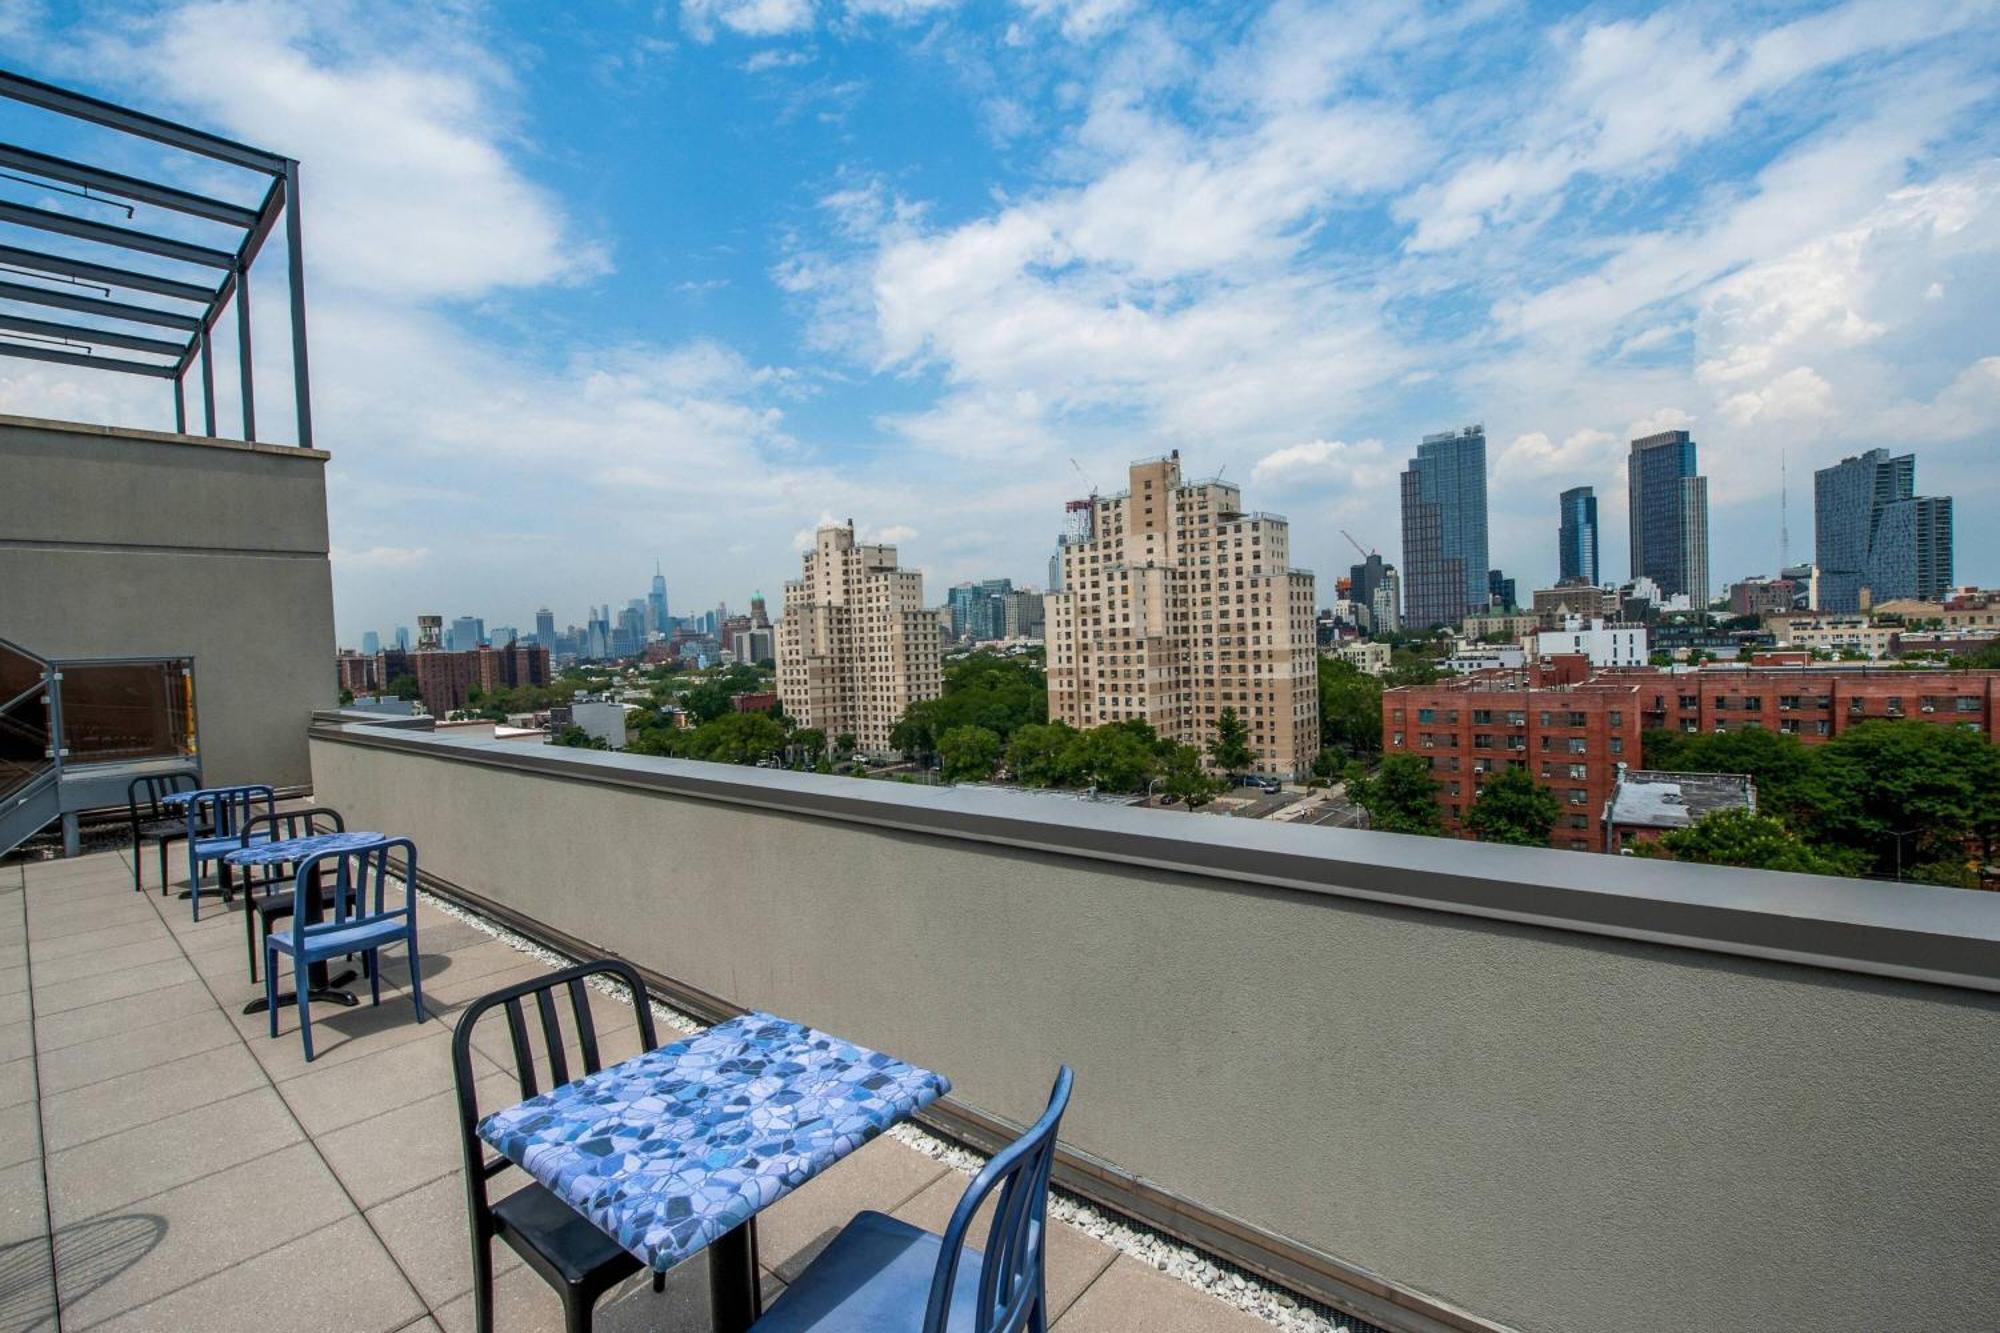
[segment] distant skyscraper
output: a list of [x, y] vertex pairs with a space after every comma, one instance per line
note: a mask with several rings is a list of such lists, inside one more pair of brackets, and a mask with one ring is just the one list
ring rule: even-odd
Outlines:
[[1488, 537], [1484, 426], [1476, 426], [1425, 436], [1401, 481], [1403, 554], [1404, 622], [1417, 629], [1458, 623], [1465, 615], [1482, 611], [1488, 606]]
[[408, 626], [398, 626], [395, 631], [394, 639], [395, 645], [399, 650], [408, 651], [411, 644], [411, 632]]
[[1582, 486], [1563, 491], [1559, 498], [1560, 517], [1559, 532], [1559, 575], [1561, 580], [1596, 585], [1601, 582], [1597, 501], [1592, 487]]
[[1685, 594], [1697, 608], [1705, 605], [1708, 594], [1708, 513], [1705, 477], [1697, 475], [1697, 446], [1687, 431], [1670, 431], [1633, 440], [1628, 464], [1631, 576], [1652, 578], [1666, 597]]
[[549, 608], [543, 607], [536, 612], [535, 621], [536, 646], [554, 649], [556, 634], [553, 613]]
[[418, 651], [439, 651], [444, 649], [443, 634], [443, 617], [437, 614], [420, 614], [417, 618], [418, 639], [417, 644]]
[[646, 600], [647, 630], [663, 633], [669, 632], [666, 582], [656, 561], [656, 573], [652, 579], [650, 591]]
[[1815, 561], [1820, 571], [1820, 610], [1839, 612], [1859, 611], [1866, 588], [1870, 603], [1910, 596], [1936, 600], [1953, 585], [1953, 517], [1950, 497], [1916, 497], [1914, 454], [1894, 456], [1879, 448], [1815, 472]]
[[380, 652], [380, 636], [378, 631], [365, 631], [362, 640], [362, 651], [364, 655], [373, 656]]
[[[1378, 553], [1370, 553], [1361, 564], [1351, 566], [1349, 598], [1366, 616], [1364, 628], [1370, 633], [1392, 633], [1400, 629], [1400, 608], [1396, 588], [1397, 575], [1395, 566], [1387, 564]], [[1389, 615], [1382, 613], [1385, 591]]]
[[448, 635], [447, 647], [452, 651], [465, 652], [478, 648], [485, 640], [484, 625], [481, 619], [462, 615], [454, 620]]
[[1506, 576], [1502, 570], [1495, 569], [1488, 572], [1487, 586], [1490, 605], [1500, 609], [1512, 609], [1518, 606], [1516, 580]]
[[517, 643], [519, 638], [518, 629], [512, 626], [503, 626], [495, 625], [487, 637], [491, 645], [496, 648], [504, 648]]

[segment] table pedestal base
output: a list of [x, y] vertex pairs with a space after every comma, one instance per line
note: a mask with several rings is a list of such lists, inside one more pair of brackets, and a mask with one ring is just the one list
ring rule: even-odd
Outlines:
[[758, 1259], [754, 1217], [714, 1241], [708, 1248], [709, 1254], [712, 1322], [715, 1333], [744, 1333], [761, 1315], [761, 1274]]
[[[323, 984], [309, 985], [309, 994], [315, 1002], [331, 1003], [345, 1007], [356, 1007], [359, 1003], [358, 997], [340, 988], [355, 980], [358, 974], [349, 968], [338, 976], [327, 978]], [[245, 1005], [242, 1011], [245, 1015], [265, 1013], [270, 1008], [266, 998], [260, 996]], [[295, 990], [279, 994], [277, 1001], [278, 1007], [295, 1006], [299, 1000]]]

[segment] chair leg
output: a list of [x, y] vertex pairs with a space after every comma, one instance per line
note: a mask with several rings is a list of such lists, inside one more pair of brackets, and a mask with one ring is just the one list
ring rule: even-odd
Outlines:
[[131, 827], [133, 886], [135, 892], [142, 891], [142, 882], [143, 850], [137, 822], [134, 820]]
[[590, 1333], [592, 1321], [592, 1302], [577, 1287], [565, 1284], [560, 1291], [564, 1315], [564, 1333]]
[[269, 1036], [275, 1039], [278, 1035], [278, 964], [277, 951], [271, 946], [267, 937], [265, 944], [265, 989], [267, 1008], [269, 1019]]
[[293, 972], [297, 1007], [306, 1062], [311, 1063], [314, 1057], [310, 1011], [310, 992], [311, 984], [310, 965], [304, 962], [300, 955], [293, 954]]
[[651, 1276], [652, 1291], [656, 1294], [664, 1293], [665, 1284], [665, 1273], [655, 1269]]
[[477, 1237], [473, 1245], [473, 1281], [475, 1333], [493, 1333], [493, 1275], [490, 1237]]
[[370, 985], [372, 1007], [380, 1007], [380, 985], [379, 950], [371, 949], [364, 952], [364, 965]]
[[194, 921], [199, 922], [200, 888], [200, 875], [199, 862], [195, 856], [191, 842], [188, 856], [190, 895], [192, 916]]
[[246, 947], [248, 953], [250, 979], [253, 984], [259, 980], [257, 957], [259, 948], [257, 921], [260, 916], [246, 894], [245, 923]]
[[160, 893], [163, 898], [168, 895], [169, 885], [169, 839], [162, 838], [158, 844], [158, 858], [160, 878]]
[[424, 1007], [421, 989], [420, 964], [415, 940], [413, 936], [408, 940], [410, 983], [417, 1020], [421, 1023], [427, 1019]]

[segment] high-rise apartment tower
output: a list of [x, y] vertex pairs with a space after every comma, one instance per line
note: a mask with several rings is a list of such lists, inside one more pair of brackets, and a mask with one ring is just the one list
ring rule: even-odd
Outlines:
[[1704, 607], [1708, 594], [1708, 510], [1705, 477], [1697, 475], [1697, 446], [1687, 431], [1676, 430], [1632, 440], [1628, 466], [1631, 578], [1650, 577], [1666, 596], [1686, 595], [1694, 607]]
[[1484, 426], [1474, 425], [1458, 431], [1426, 435], [1401, 479], [1404, 622], [1414, 630], [1456, 624], [1468, 614], [1485, 612], [1489, 603], [1487, 493]]

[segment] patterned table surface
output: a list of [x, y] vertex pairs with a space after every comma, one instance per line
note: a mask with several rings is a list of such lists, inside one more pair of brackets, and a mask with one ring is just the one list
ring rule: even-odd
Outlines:
[[384, 835], [376, 832], [350, 831], [271, 841], [225, 853], [222, 859], [232, 866], [261, 866], [287, 864], [298, 862], [318, 853], [341, 850], [358, 850], [383, 840]]
[[946, 1077], [770, 1014], [750, 1013], [487, 1116], [479, 1125], [480, 1136], [653, 1268], [663, 1271], [705, 1247], [815, 1175], [950, 1090]]

